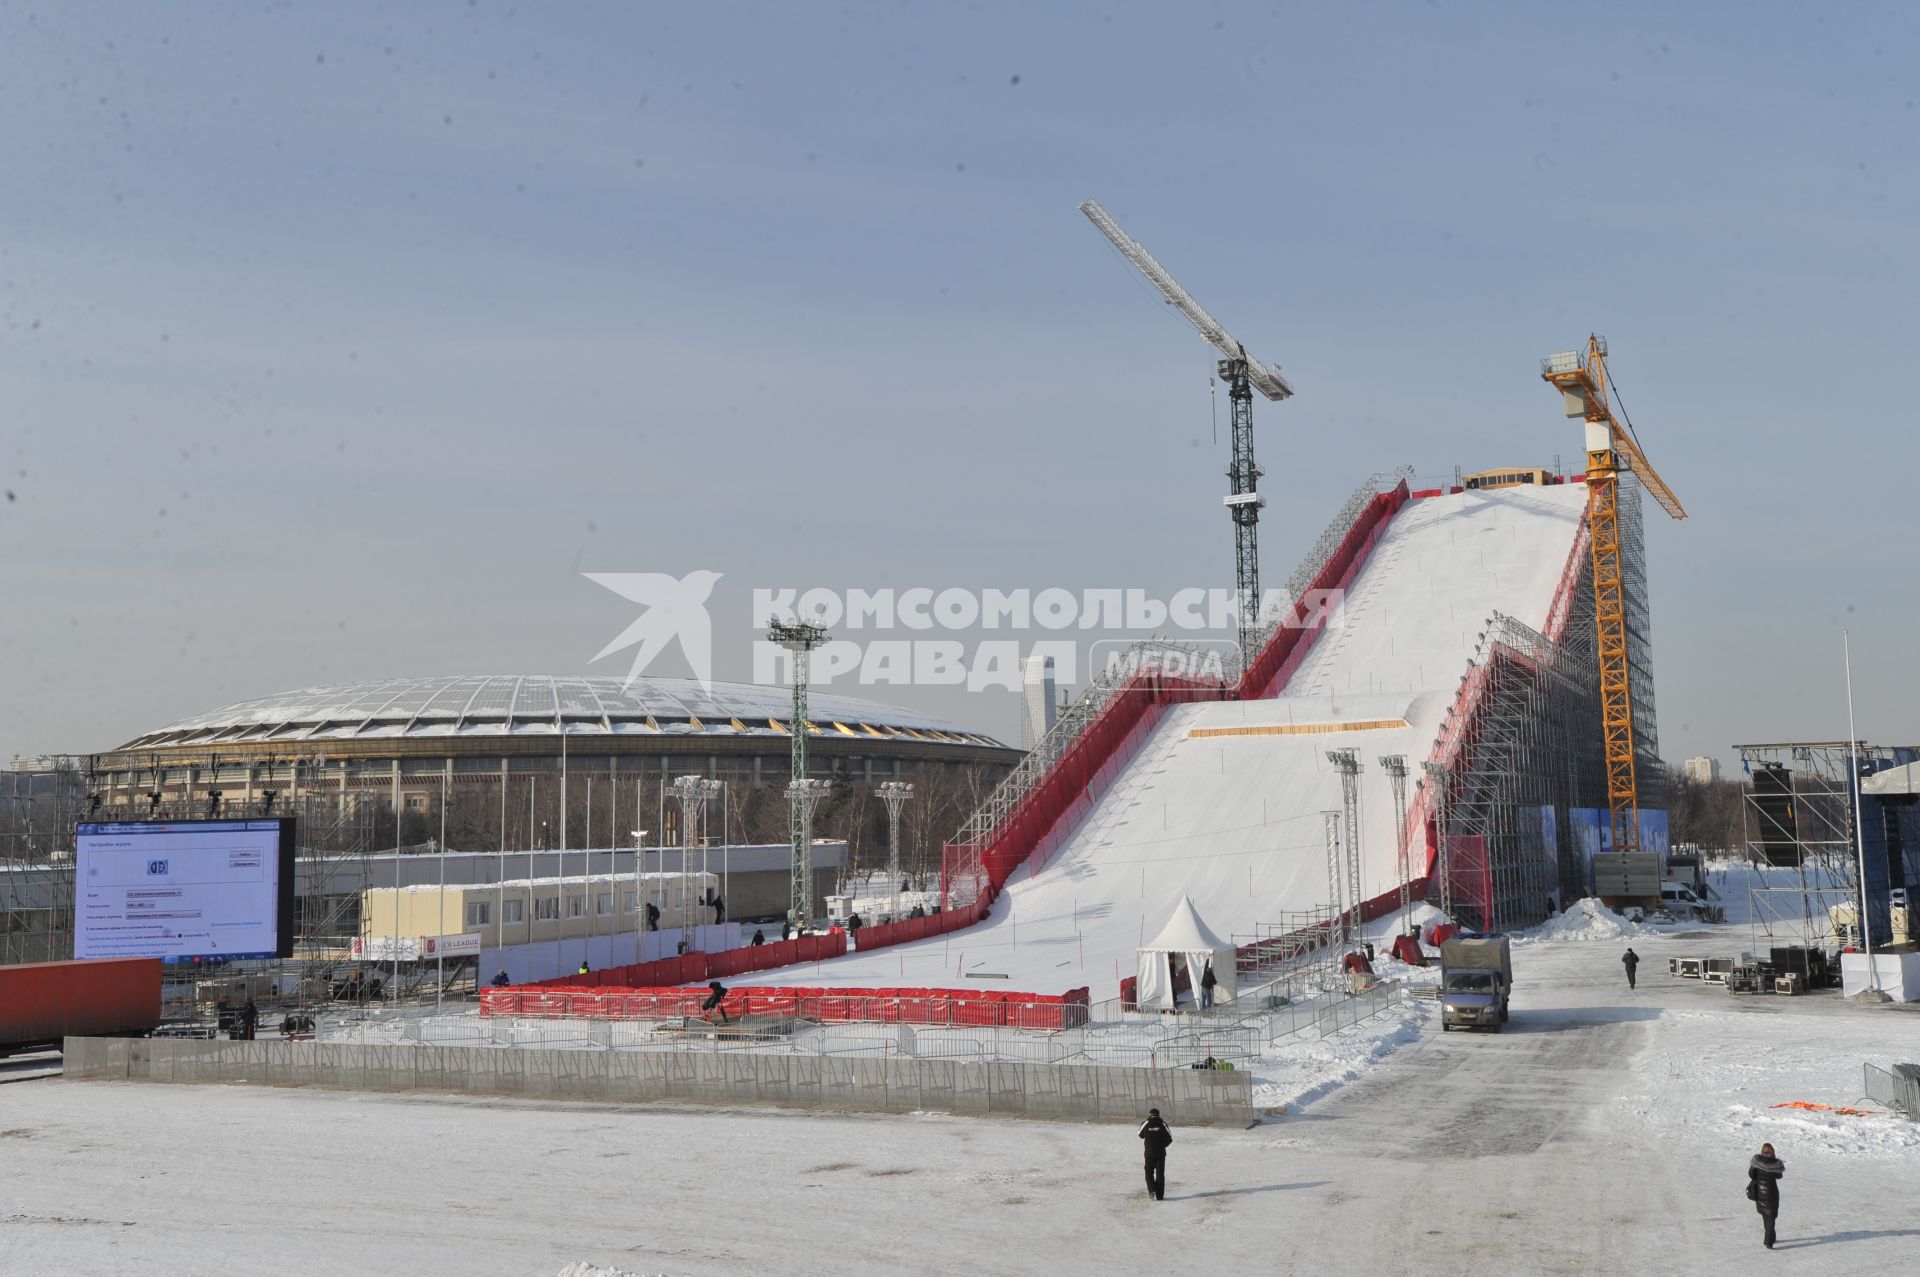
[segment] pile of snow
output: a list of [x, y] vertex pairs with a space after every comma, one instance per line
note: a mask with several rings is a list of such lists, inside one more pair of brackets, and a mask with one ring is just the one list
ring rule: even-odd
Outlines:
[[1438, 1002], [1421, 999], [1407, 1001], [1387, 1012], [1322, 1039], [1300, 1035], [1275, 1044], [1247, 1066], [1253, 1073], [1252, 1099], [1256, 1110], [1286, 1108], [1290, 1114], [1358, 1079], [1400, 1047], [1418, 1040], [1426, 1022], [1438, 1011]]
[[641, 1274], [630, 1270], [600, 1266], [584, 1262], [575, 1262], [567, 1265], [559, 1271], [556, 1277], [669, 1277], [665, 1274]]
[[1563, 911], [1521, 937], [1521, 941], [1595, 941], [1618, 940], [1661, 934], [1661, 930], [1657, 925], [1632, 922], [1593, 898], [1583, 898], [1572, 903]]

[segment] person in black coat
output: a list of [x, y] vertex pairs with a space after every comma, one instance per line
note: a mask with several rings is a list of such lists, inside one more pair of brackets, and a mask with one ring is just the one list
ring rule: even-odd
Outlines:
[[711, 992], [701, 1005], [700, 1010], [704, 1012], [717, 1012], [723, 1024], [731, 1022], [723, 1005], [727, 992], [719, 980], [710, 980], [709, 985]]
[[500, 970], [491, 982], [492, 986], [498, 988], [510, 987], [511, 981], [506, 971]]
[[1152, 1108], [1139, 1130], [1138, 1137], [1142, 1140], [1145, 1158], [1145, 1178], [1148, 1191], [1155, 1201], [1164, 1199], [1166, 1149], [1174, 1141], [1170, 1130], [1157, 1108]]
[[1629, 947], [1621, 958], [1631, 990], [1636, 987], [1636, 972], [1640, 960], [1637, 954]]
[[1763, 1221], [1763, 1245], [1770, 1249], [1775, 1247], [1775, 1227], [1780, 1205], [1779, 1181], [1784, 1176], [1784, 1163], [1775, 1156], [1773, 1146], [1767, 1142], [1750, 1161], [1748, 1196], [1754, 1203]]
[[1201, 1005], [1203, 1009], [1211, 1008], [1214, 1001], [1215, 991], [1218, 982], [1211, 963], [1207, 961], [1200, 981], [1201, 991]]

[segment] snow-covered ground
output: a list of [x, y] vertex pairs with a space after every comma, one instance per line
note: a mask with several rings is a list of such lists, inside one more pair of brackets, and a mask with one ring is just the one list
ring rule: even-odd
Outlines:
[[[1751, 945], [1746, 925], [1673, 926], [1594, 936], [1604, 917], [1517, 946], [1514, 1020], [1501, 1035], [1439, 1034], [1424, 1003], [1325, 1039], [1279, 1048], [1256, 1071], [1265, 1098], [1292, 1108], [1248, 1131], [1178, 1130], [1163, 1204], [1144, 1199], [1132, 1124], [1070, 1125], [930, 1116], [887, 1118], [41, 1080], [0, 1087], [0, 1272], [25, 1274], [411, 1273], [618, 1277], [622, 1274], [1284, 1272], [1337, 1264], [1377, 1272], [1441, 1266], [1493, 1273], [1804, 1273], [1900, 1271], [1919, 1246], [1920, 1127], [1888, 1114], [1860, 1118], [1773, 1106], [1798, 1101], [1845, 1107], [1860, 1101], [1862, 1063], [1920, 1058], [1920, 1012], [1848, 1005], [1835, 996], [1741, 997], [1665, 974], [1669, 955], [1737, 953]], [[1765, 1256], [1743, 1187], [1745, 1160], [1767, 1139], [1787, 1162], [1780, 1250]], [[1618, 958], [1628, 941], [1644, 957], [1639, 990], [1627, 990]]]

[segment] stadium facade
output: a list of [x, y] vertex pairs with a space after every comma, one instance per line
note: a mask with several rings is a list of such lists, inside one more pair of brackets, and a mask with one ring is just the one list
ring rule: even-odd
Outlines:
[[[708, 812], [706, 835], [738, 841], [782, 841], [786, 835], [785, 785], [790, 777], [791, 701], [786, 688], [686, 680], [527, 676], [447, 676], [352, 683], [304, 689], [242, 702], [149, 731], [86, 761], [88, 804], [101, 813], [196, 815], [298, 811], [362, 815], [358, 839], [371, 850], [437, 841], [446, 816], [445, 846], [460, 849], [630, 845], [634, 829], [645, 829], [649, 845], [675, 845], [682, 818], [671, 789], [677, 777], [696, 775], [727, 782], [721, 809]], [[816, 832], [868, 843], [885, 822], [871, 791], [883, 780], [916, 780], [919, 813], [909, 813], [909, 830], [924, 822], [933, 844], [1018, 761], [1021, 751], [944, 719], [859, 698], [815, 693], [808, 708], [810, 774], [836, 783]]]

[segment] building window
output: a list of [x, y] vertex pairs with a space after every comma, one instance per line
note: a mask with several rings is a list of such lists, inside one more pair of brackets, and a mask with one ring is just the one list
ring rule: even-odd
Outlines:
[[569, 918], [575, 918], [584, 917], [586, 913], [586, 898], [584, 894], [568, 895], [567, 902], [568, 907], [567, 912]]
[[466, 925], [470, 927], [491, 925], [491, 902], [476, 901], [467, 903], [466, 910]]
[[414, 793], [404, 794], [404, 808], [409, 811], [424, 811], [427, 805], [427, 799], [424, 794]]
[[595, 913], [599, 916], [610, 916], [613, 911], [613, 893], [599, 893], [596, 898]]
[[504, 924], [518, 924], [525, 921], [525, 902], [519, 899], [503, 900], [502, 919]]
[[637, 894], [633, 892], [621, 892], [622, 912], [629, 914], [636, 913], [637, 899]]
[[535, 919], [552, 921], [559, 918], [559, 901], [557, 897], [543, 898], [535, 901]]

